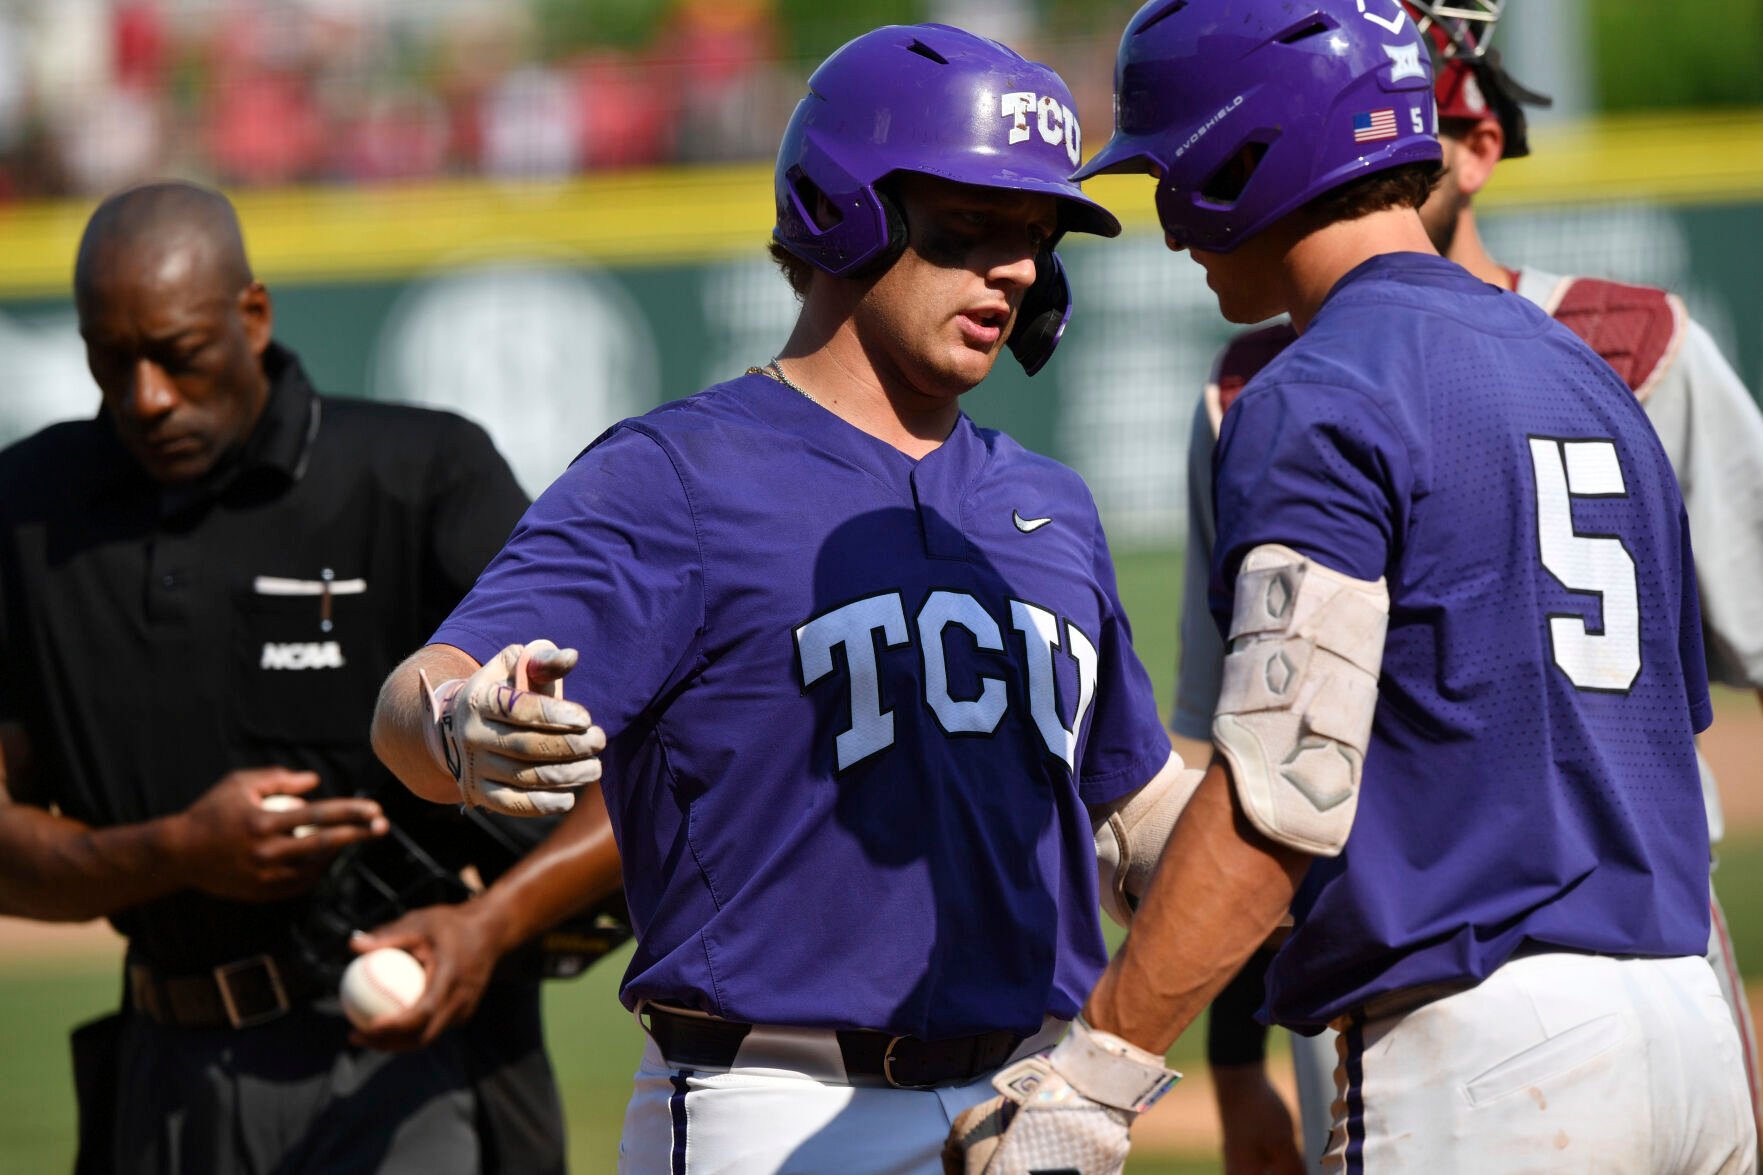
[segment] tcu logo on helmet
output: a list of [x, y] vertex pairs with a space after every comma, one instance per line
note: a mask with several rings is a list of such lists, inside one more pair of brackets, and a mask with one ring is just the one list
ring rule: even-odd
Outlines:
[[[1011, 144], [1028, 141], [1037, 129], [1042, 140], [1051, 146], [1063, 141], [1066, 153], [1073, 167], [1080, 163], [1082, 138], [1079, 122], [1074, 112], [1052, 95], [1041, 96], [1033, 92], [1020, 91], [1003, 94], [1001, 101], [1001, 117], [1013, 119], [1008, 137]], [[1035, 117], [1035, 126], [1031, 128], [1030, 115]]]

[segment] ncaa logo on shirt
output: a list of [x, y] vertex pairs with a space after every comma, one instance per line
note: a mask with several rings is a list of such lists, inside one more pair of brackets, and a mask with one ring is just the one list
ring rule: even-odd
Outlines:
[[310, 642], [265, 642], [261, 648], [260, 669], [280, 671], [301, 671], [315, 669], [341, 669], [347, 664], [339, 642], [331, 640]]
[[1081, 162], [1082, 133], [1076, 114], [1052, 95], [1038, 95], [1033, 92], [1021, 91], [1004, 94], [1001, 99], [1001, 117], [1011, 120], [1008, 142], [1015, 144], [1030, 141], [1036, 132], [1045, 143], [1056, 146], [1063, 142], [1066, 154], [1074, 168]]

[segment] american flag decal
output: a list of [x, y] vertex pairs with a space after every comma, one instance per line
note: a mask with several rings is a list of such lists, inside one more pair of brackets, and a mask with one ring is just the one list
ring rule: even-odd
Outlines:
[[1394, 110], [1389, 108], [1379, 110], [1359, 113], [1354, 116], [1353, 122], [1355, 142], [1362, 142], [1396, 138], [1397, 134], [1396, 120]]

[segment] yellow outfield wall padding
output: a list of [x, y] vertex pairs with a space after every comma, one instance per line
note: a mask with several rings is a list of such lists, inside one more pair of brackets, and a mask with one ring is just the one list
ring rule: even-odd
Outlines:
[[[269, 282], [398, 278], [463, 256], [505, 254], [591, 260], [606, 264], [660, 264], [759, 254], [773, 219], [770, 167], [754, 164], [601, 174], [553, 184], [500, 184], [486, 180], [452, 181], [404, 187], [316, 188], [240, 193], [235, 197], [256, 269]], [[1489, 207], [1647, 200], [1668, 203], [1763, 201], [1763, 110], [1731, 113], [1610, 118], [1536, 130], [1531, 158], [1506, 163], [1479, 201]], [[79, 233], [96, 200], [0, 206], [0, 295], [59, 294], [67, 289]], [[1104, 176], [1086, 189], [1119, 215], [1129, 230], [1155, 230], [1150, 179], [1142, 176]]]

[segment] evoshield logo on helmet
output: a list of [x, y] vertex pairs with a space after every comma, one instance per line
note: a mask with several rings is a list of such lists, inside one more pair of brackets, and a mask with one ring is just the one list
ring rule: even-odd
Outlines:
[[1081, 129], [1075, 112], [1052, 95], [1040, 96], [1030, 90], [1003, 94], [1001, 101], [1001, 117], [1013, 119], [1008, 141], [1013, 144], [1028, 141], [1032, 134], [1028, 119], [1029, 113], [1038, 111], [1037, 126], [1041, 139], [1049, 145], [1057, 145], [1063, 140], [1066, 153], [1074, 168], [1081, 162]]
[[1175, 152], [1175, 157], [1179, 158], [1199, 142], [1202, 137], [1243, 103], [1244, 97], [1240, 94], [1229, 103], [1220, 109], [1196, 130]]

